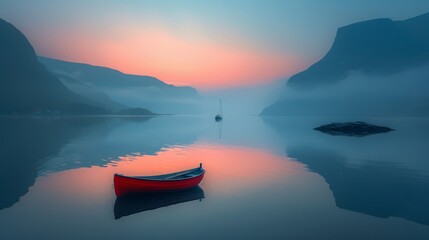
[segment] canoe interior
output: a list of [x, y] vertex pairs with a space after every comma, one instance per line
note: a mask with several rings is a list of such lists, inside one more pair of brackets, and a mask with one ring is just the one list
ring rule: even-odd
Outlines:
[[161, 175], [151, 176], [127, 176], [119, 174], [114, 174], [123, 177], [132, 178], [142, 180], [157, 180], [161, 181], [174, 180], [179, 180], [191, 178], [198, 176], [204, 173], [205, 171], [204, 169], [199, 167], [200, 168], [196, 168], [188, 170]]

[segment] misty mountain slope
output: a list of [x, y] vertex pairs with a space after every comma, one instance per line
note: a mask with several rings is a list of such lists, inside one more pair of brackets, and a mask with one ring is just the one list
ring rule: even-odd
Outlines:
[[122, 104], [115, 102], [110, 98], [103, 92], [97, 88], [93, 86], [79, 81], [62, 74], [56, 74], [59, 79], [67, 88], [76, 93], [78, 93], [86, 98], [98, 103], [104, 107], [104, 108], [109, 109], [115, 111], [128, 108], [128, 107]]
[[74, 114], [77, 113], [100, 113], [105, 110], [97, 106], [92, 102], [68, 89], [39, 62], [33, 48], [25, 36], [19, 30], [9, 23], [1, 19], [0, 20], [0, 114], [29, 114], [39, 112], [55, 110], [64, 113]]
[[333, 84], [346, 78], [349, 71], [361, 71], [368, 74], [386, 74], [395, 73], [424, 64], [429, 62], [429, 13], [403, 21], [393, 21], [389, 19], [378, 19], [361, 22], [342, 27], [338, 29], [336, 37], [332, 46], [328, 53], [319, 61], [311, 66], [306, 70], [291, 77], [288, 82], [288, 86], [299, 89], [310, 88], [325, 85]]
[[160, 113], [196, 113], [200, 112], [198, 105], [200, 97], [195, 89], [190, 87], [179, 87], [167, 84], [153, 77], [147, 76], [129, 75], [113, 69], [85, 64], [69, 62], [53, 59], [43, 57], [39, 57], [39, 61], [45, 65], [50, 70], [58, 75], [67, 76], [76, 80], [84, 84], [93, 86], [106, 94], [114, 101], [133, 107], [146, 107]]
[[283, 96], [277, 101], [263, 110], [262, 115], [328, 116], [337, 115], [364, 116], [429, 116], [429, 52], [429, 13], [403, 21], [392, 21], [388, 19], [379, 19], [353, 24], [339, 29], [333, 46], [326, 56], [306, 70], [291, 77], [287, 83]]

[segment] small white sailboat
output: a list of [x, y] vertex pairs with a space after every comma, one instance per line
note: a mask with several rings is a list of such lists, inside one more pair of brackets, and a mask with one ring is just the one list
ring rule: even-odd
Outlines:
[[220, 107], [220, 114], [217, 114], [215, 117], [215, 121], [221, 121], [223, 118], [222, 104], [221, 99], [219, 99]]

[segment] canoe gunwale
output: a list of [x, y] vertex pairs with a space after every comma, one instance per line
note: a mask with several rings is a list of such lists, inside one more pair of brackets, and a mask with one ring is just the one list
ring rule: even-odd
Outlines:
[[[131, 179], [143, 181], [151, 181], [162, 182], [179, 181], [186, 180], [199, 177], [205, 173], [205, 170], [201, 168], [197, 168], [193, 169], [183, 171], [167, 174], [148, 176], [128, 176], [116, 173], [113, 175], [116, 177], [126, 178]], [[198, 171], [200, 171], [200, 173], [196, 175], [183, 178], [179, 178], [173, 179], [175, 178], [170, 179], [160, 178], [162, 177], [166, 177], [171, 176], [175, 174], [186, 173], [184, 175], [192, 173]]]

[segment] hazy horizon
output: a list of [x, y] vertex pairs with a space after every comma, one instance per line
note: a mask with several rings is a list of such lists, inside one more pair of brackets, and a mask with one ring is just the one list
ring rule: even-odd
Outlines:
[[414, 1], [410, 4], [399, 1], [373, 1], [347, 2], [336, 0], [322, 2], [318, 1], [233, 1], [202, 2], [198, 1], [162, 2], [144, 1], [63, 1], [59, 2], [45, 1], [17, 1], [1, 0], [0, 5], [0, 17], [10, 22], [18, 28], [27, 36], [39, 55], [69, 61], [109, 67], [130, 74], [154, 76], [167, 83], [177, 85], [189, 85], [201, 91], [208, 91], [232, 88], [264, 85], [292, 75], [306, 68], [319, 59], [329, 50], [338, 27], [375, 18], [391, 18], [395, 20], [407, 19], [429, 11], [426, 1]]

